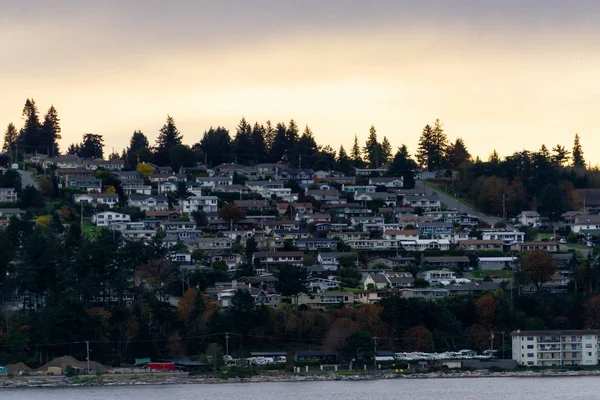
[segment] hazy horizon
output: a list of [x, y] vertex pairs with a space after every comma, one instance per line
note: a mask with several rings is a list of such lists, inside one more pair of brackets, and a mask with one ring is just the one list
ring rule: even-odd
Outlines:
[[167, 114], [174, 117], [187, 145], [196, 143], [210, 126], [224, 125], [234, 137], [235, 127], [242, 116], [252, 122], [296, 120], [302, 130], [307, 123], [320, 144], [349, 149], [355, 133], [364, 144], [370, 126], [375, 125], [380, 139], [386, 135], [395, 148], [405, 142], [413, 154], [423, 126], [439, 117], [450, 140], [463, 137], [471, 153], [485, 159], [494, 148], [503, 156], [522, 149], [537, 150], [543, 142], [550, 148], [559, 143], [571, 149], [575, 132], [579, 132], [586, 159], [596, 164], [600, 159], [595, 117], [598, 87], [595, 73], [600, 65], [598, 52], [600, 4], [589, 1], [564, 4], [558, 1], [454, 1], [429, 0], [414, 4], [408, 1], [308, 0], [300, 4], [271, 0], [259, 0], [250, 4], [237, 0], [160, 2], [156, 0], [120, 2], [112, 0], [94, 4], [66, 1], [58, 5], [37, 1], [4, 1], [0, 12], [0, 43], [11, 61], [0, 64], [0, 126], [2, 136], [9, 121], [22, 126], [21, 111], [26, 98], [34, 98], [42, 116], [52, 103], [58, 110], [63, 130], [62, 151], [88, 131], [104, 135], [106, 153], [126, 147], [133, 130], [142, 130], [153, 144]]

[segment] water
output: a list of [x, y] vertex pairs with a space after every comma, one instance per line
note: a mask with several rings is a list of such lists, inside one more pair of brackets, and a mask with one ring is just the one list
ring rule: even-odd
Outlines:
[[599, 398], [600, 378], [592, 377], [570, 377], [554, 378], [494, 378], [399, 380], [350, 382], [317, 382], [271, 383], [197, 385], [176, 385], [121, 387], [26, 389], [12, 389], [0, 390], [0, 399], [22, 400], [29, 399], [60, 400], [119, 400], [123, 399], [132, 400], [256, 400], [326, 400], [337, 399], [350, 400], [355, 399], [366, 400], [395, 400], [402, 398], [421, 400], [545, 400], [586, 400]]

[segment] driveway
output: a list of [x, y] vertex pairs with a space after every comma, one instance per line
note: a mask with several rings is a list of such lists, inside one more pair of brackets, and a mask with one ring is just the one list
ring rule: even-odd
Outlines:
[[32, 186], [36, 189], [40, 189], [38, 183], [33, 177], [32, 173], [27, 171], [19, 170], [17, 170], [18, 172], [21, 176], [21, 180], [22, 186], [23, 188], [27, 186]]

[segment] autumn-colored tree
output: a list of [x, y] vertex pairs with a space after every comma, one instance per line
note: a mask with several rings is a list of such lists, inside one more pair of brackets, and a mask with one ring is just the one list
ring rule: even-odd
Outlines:
[[106, 186], [104, 192], [107, 194], [115, 194], [116, 192], [116, 190], [114, 186], [110, 185], [108, 186]]
[[340, 351], [344, 347], [346, 343], [346, 339], [353, 333], [359, 331], [359, 325], [355, 322], [345, 318], [337, 319], [333, 325], [325, 335], [323, 340], [323, 344], [326, 349], [330, 351]]
[[402, 340], [403, 347], [409, 351], [422, 352], [428, 352], [433, 350], [433, 337], [430, 331], [425, 327], [420, 325], [418, 326], [414, 326], [407, 329], [404, 332]]
[[538, 291], [540, 290], [543, 284], [549, 281], [552, 277], [556, 270], [552, 256], [547, 251], [541, 250], [534, 250], [526, 253], [523, 258], [522, 262], [522, 266], [528, 275], [530, 279], [535, 285]]
[[474, 324], [467, 329], [467, 334], [469, 338], [470, 346], [474, 349], [480, 351], [484, 350], [488, 348], [491, 333], [489, 329], [480, 324]]
[[141, 163], [137, 165], [136, 169], [139, 174], [145, 179], [149, 177], [154, 171], [153, 167], [147, 164]]
[[42, 227], [43, 228], [47, 228], [49, 225], [52, 219], [51, 215], [43, 215], [39, 217], [38, 217], [36, 221], [38, 226]]
[[226, 221], [231, 222], [237, 222], [241, 220], [245, 217], [245, 213], [237, 207], [229, 204], [230, 205], [224, 205], [219, 211], [219, 216]]
[[489, 328], [493, 326], [494, 321], [496, 312], [497, 303], [496, 299], [493, 294], [489, 293], [479, 298], [476, 302], [477, 314], [482, 325]]

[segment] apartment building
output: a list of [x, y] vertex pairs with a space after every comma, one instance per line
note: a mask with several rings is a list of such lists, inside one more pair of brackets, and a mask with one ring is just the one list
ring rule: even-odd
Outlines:
[[511, 333], [512, 341], [512, 358], [521, 365], [532, 366], [556, 366], [579, 365], [598, 365], [598, 338], [600, 330], [560, 330], [538, 331], [522, 331], [518, 330]]

